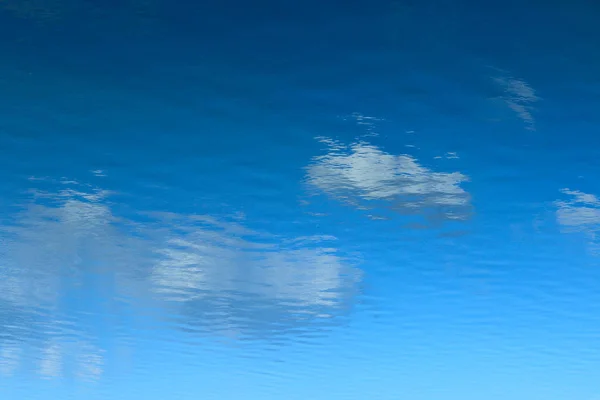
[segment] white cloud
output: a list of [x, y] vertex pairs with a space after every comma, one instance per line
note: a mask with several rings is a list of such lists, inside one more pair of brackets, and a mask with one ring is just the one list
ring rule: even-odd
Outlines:
[[585, 234], [590, 243], [591, 249], [594, 253], [600, 252], [600, 244], [598, 236], [600, 232], [600, 199], [593, 195], [574, 190], [566, 189], [562, 189], [561, 192], [566, 195], [572, 198], [566, 201], [563, 200], [554, 202], [557, 208], [556, 215], [557, 221], [564, 231], [570, 233], [577, 232]]
[[383, 151], [377, 147], [364, 141], [359, 141], [347, 146], [331, 139], [319, 138], [328, 148], [327, 154], [315, 157], [307, 168], [306, 181], [309, 185], [331, 196], [363, 208], [368, 206], [369, 202], [384, 201], [391, 207], [399, 211], [408, 212], [445, 219], [466, 219], [470, 210], [470, 196], [461, 186], [469, 177], [459, 172], [435, 172], [419, 164], [416, 159], [408, 155], [394, 155]]

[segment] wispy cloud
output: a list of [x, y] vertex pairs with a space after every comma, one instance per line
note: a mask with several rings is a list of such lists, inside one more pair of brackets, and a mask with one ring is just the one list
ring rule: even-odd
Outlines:
[[42, 353], [40, 360], [39, 370], [39, 374], [44, 378], [50, 379], [59, 377], [62, 375], [63, 361], [63, 356], [62, 351], [60, 347], [57, 343], [49, 343]]
[[535, 130], [535, 121], [532, 113], [534, 109], [532, 106], [540, 100], [533, 88], [524, 81], [510, 76], [505, 72], [501, 70], [501, 75], [492, 79], [501, 87], [504, 93], [502, 98], [507, 106], [517, 114], [519, 118], [525, 122], [528, 130]]
[[13, 341], [8, 341], [4, 342], [0, 342], [0, 374], [5, 376], [9, 376], [13, 374], [19, 366], [21, 362], [22, 353], [22, 349], [17, 342]]
[[364, 136], [378, 136], [377, 127], [378, 123], [385, 120], [382, 118], [372, 116], [368, 116], [358, 112], [353, 112], [349, 117], [345, 117], [344, 120], [353, 120], [358, 125], [362, 127], [366, 132]]
[[80, 379], [88, 381], [97, 381], [102, 375], [104, 371], [104, 355], [105, 351], [87, 342], [79, 342], [76, 351], [76, 365], [75, 370], [76, 374]]
[[[70, 372], [81, 380], [90, 381], [95, 381], [99, 379], [103, 373], [103, 368], [104, 360], [103, 355], [104, 351], [88, 342], [80, 339], [75, 341], [60, 341], [54, 338], [49, 340], [39, 357], [39, 374], [42, 378], [49, 379], [54, 379], [63, 377], [65, 373]], [[71, 367], [67, 370], [67, 364]]]

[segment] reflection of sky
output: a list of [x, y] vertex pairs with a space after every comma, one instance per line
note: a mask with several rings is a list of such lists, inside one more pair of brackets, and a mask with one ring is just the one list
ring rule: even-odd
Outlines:
[[524, 3], [454, 2], [261, 2], [257, 3], [150, 1], [0, 0], [0, 151], [0, 398], [22, 399], [316, 399], [596, 399], [600, 358], [595, 352], [600, 323], [598, 227], [598, 125], [596, 8], [567, 1], [558, 8]]

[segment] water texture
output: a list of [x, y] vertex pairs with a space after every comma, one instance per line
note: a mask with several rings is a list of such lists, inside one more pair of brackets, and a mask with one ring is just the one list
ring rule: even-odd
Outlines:
[[600, 400], [600, 185], [600, 113], [600, 49], [599, 6], [589, 1], [431, 1], [260, 2], [132, 0], [0, 0], [0, 399], [375, 399], [386, 400], [489, 399]]

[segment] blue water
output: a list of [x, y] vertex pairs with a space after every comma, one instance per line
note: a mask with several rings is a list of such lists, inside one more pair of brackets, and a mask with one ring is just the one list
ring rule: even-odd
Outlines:
[[592, 1], [408, 1], [260, 2], [133, 0], [2, 0], [0, 8], [0, 399], [411, 399], [495, 399], [592, 400], [600, 398], [600, 290], [600, 135], [600, 30], [597, 25], [600, 7]]

